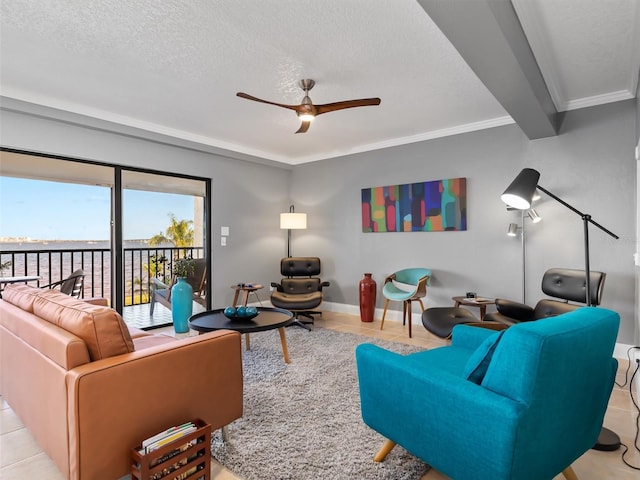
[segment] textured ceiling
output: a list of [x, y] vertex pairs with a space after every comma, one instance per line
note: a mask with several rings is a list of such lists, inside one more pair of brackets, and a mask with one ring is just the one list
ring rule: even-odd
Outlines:
[[[64, 0], [53, 2], [13, 0], [1, 2], [0, 85], [2, 98], [24, 101], [227, 150], [231, 156], [251, 156], [294, 164], [514, 122], [415, 0], [264, 0], [260, 1], [164, 0]], [[515, 9], [558, 111], [633, 98], [640, 61], [640, 0], [512, 0]], [[238, 90], [276, 103], [299, 104], [303, 95], [296, 82], [307, 77], [318, 82], [309, 95], [315, 104], [367, 97], [381, 97], [382, 105], [328, 113], [314, 120], [308, 133], [295, 135], [300, 122], [292, 111], [236, 98]]]

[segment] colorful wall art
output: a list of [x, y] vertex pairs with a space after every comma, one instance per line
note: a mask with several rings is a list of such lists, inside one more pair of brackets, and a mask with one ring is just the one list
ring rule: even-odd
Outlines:
[[467, 229], [466, 208], [466, 178], [455, 178], [442, 180], [389, 186], [366, 188], [362, 189], [362, 232], [402, 232], [425, 231], [458, 231]]

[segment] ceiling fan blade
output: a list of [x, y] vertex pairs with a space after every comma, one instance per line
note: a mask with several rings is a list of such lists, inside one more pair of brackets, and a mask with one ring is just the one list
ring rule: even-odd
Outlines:
[[311, 123], [310, 121], [302, 121], [302, 122], [299, 128], [295, 133], [304, 133], [308, 130]]
[[326, 104], [320, 105], [315, 105], [316, 115], [344, 109], [367, 106], [373, 106], [380, 105], [381, 101], [380, 98], [368, 98], [366, 99], [362, 99], [350, 100]]
[[242, 92], [238, 92], [236, 95], [239, 97], [249, 100], [281, 107], [297, 111], [300, 107], [300, 105], [288, 105], [269, 101], [257, 98]]

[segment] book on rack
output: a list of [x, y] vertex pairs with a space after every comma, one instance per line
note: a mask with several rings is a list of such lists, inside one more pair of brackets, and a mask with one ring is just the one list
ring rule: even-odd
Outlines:
[[142, 448], [139, 453], [149, 453], [159, 448], [168, 443], [178, 439], [196, 430], [197, 428], [195, 424], [191, 422], [187, 422], [187, 423], [177, 426], [172, 427], [151, 437], [150, 437], [142, 442]]

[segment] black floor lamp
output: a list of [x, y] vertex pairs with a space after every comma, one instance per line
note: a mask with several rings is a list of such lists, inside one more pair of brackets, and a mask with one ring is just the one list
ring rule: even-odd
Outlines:
[[[586, 302], [587, 306], [595, 306], [596, 302], [593, 298], [591, 291], [591, 281], [589, 253], [589, 224], [592, 224], [617, 240], [619, 237], [592, 219], [590, 215], [580, 211], [544, 188], [538, 185], [540, 173], [534, 169], [524, 168], [502, 194], [501, 198], [508, 206], [523, 210], [531, 208], [532, 199], [537, 188], [581, 217], [583, 221], [584, 239]], [[616, 433], [603, 427], [597, 442], [593, 448], [597, 450], [610, 451], [617, 450], [620, 446], [620, 438]]]

